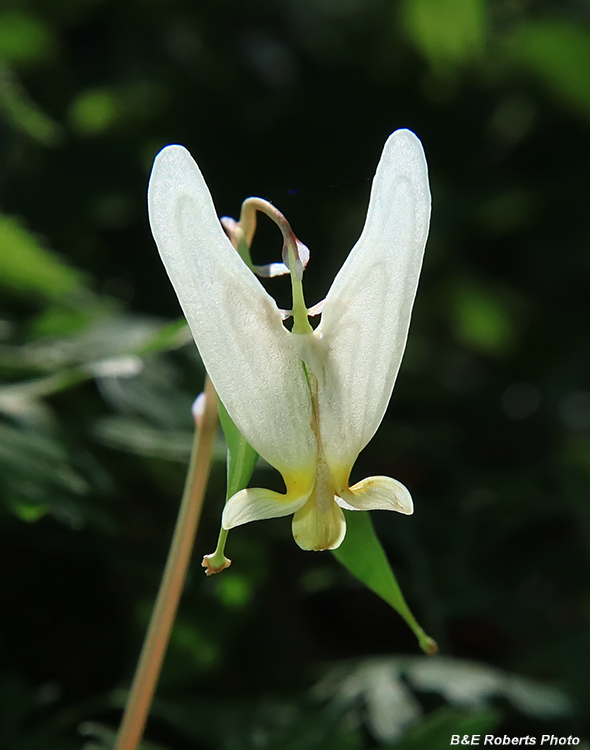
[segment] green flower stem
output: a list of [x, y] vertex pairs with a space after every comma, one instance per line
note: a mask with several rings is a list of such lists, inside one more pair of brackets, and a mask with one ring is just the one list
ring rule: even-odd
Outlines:
[[[275, 222], [283, 234], [284, 246], [287, 256], [284, 260], [290, 271], [292, 285], [293, 305], [292, 313], [294, 321], [293, 333], [309, 333], [313, 331], [308, 319], [308, 309], [305, 303], [301, 275], [296, 272], [298, 266], [301, 262], [299, 257], [297, 240], [289, 223], [282, 213], [266, 200], [259, 198], [253, 197], [245, 200], [242, 205], [239, 225], [242, 229], [245, 240], [250, 247], [256, 227], [256, 212], [261, 211]], [[300, 273], [303, 266], [299, 265]]]
[[244, 230], [239, 223], [229, 217], [222, 217], [221, 223], [233, 246], [251, 271], [255, 274], [256, 268], [252, 261], [250, 251], [250, 245], [247, 240]]
[[206, 555], [203, 559], [202, 565], [205, 569], [206, 574], [209, 575], [220, 572], [231, 565], [231, 560], [225, 556], [225, 548], [229, 531], [221, 527], [216, 548], [212, 554]]
[[[308, 313], [308, 309], [305, 302], [303, 292], [303, 285], [301, 279], [297, 279], [295, 274], [292, 271], [290, 275], [291, 279], [293, 304], [292, 308], [293, 324], [292, 333], [297, 334], [308, 334], [313, 332], [313, 328], [309, 322]], [[289, 247], [289, 253], [290, 267], [293, 268], [295, 260], [293, 250]]]
[[170, 550], [163, 576], [115, 745], [115, 750], [135, 750], [141, 742], [184, 584], [209, 476], [217, 427], [217, 395], [208, 376], [205, 383], [205, 410], [200, 424], [196, 430], [193, 450], [184, 491]]

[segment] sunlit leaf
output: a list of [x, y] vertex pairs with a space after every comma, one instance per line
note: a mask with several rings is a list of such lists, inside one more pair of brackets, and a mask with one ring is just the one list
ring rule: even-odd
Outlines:
[[369, 513], [348, 511], [346, 515], [347, 525], [347, 533], [343, 543], [333, 554], [349, 571], [388, 603], [400, 614], [416, 635], [422, 649], [429, 654], [437, 653], [436, 642], [424, 632], [414, 617], [406, 603], [382, 546], [375, 532]]

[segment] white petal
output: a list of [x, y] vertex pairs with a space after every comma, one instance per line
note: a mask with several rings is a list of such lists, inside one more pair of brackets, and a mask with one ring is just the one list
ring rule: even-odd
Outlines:
[[290, 269], [282, 262], [280, 263], [272, 263], [264, 265], [255, 266], [254, 269], [257, 276], [264, 278], [271, 278], [288, 274]]
[[279, 470], [313, 465], [316, 453], [316, 442], [310, 427], [311, 409], [309, 390], [301, 362], [290, 341], [291, 334], [282, 325], [280, 313], [275, 303], [238, 255], [223, 231], [207, 187], [198, 167], [186, 149], [180, 146], [168, 146], [156, 158], [150, 180], [148, 196], [150, 222], [157, 245], [208, 372], [220, 397], [237, 426], [258, 453]]
[[342, 492], [342, 498], [335, 497], [336, 502], [342, 507], [349, 510], [391, 510], [410, 515], [414, 512], [413, 503], [410, 493], [404, 485], [390, 477], [380, 476], [374, 476], [363, 480], [349, 489]]
[[254, 521], [286, 516], [294, 513], [306, 504], [308, 495], [292, 498], [287, 495], [260, 488], [244, 489], [232, 496], [225, 505], [222, 517], [222, 527], [227, 530]]
[[328, 464], [350, 465], [378, 428], [388, 405], [405, 346], [429, 225], [430, 201], [426, 161], [420, 141], [408, 130], [398, 130], [387, 141], [374, 178], [366, 223], [359, 239], [337, 276], [326, 298], [321, 321], [316, 333], [324, 338], [328, 349], [323, 386], [320, 390], [321, 435]]

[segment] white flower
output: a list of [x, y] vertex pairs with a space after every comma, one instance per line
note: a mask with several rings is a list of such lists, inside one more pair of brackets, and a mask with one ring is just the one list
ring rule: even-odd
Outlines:
[[374, 435], [386, 411], [403, 354], [428, 231], [430, 203], [426, 161], [420, 141], [409, 130], [398, 130], [388, 138], [373, 182], [367, 218], [362, 234], [336, 277], [326, 297], [319, 326], [304, 333], [292, 333], [284, 326], [280, 310], [224, 234], [209, 192], [198, 166], [182, 146], [168, 146], [156, 157], [150, 181], [148, 200], [151, 229], [211, 380], [234, 423], [257, 452], [284, 476], [286, 494], [258, 488], [242, 490], [228, 500], [221, 523], [226, 530], [251, 521], [293, 514], [293, 535], [300, 548], [317, 550], [338, 548], [346, 534], [346, 522], [341, 508], [358, 510], [387, 509], [411, 515], [413, 506], [409, 492], [400, 482], [385, 476], [369, 477], [349, 488], [349, 475], [358, 455]]

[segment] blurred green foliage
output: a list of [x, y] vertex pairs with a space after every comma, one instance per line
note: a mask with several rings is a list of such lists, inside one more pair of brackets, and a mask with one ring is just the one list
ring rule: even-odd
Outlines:
[[[414, 637], [381, 600], [358, 584], [328, 555], [303, 553], [293, 544], [287, 519], [239, 528], [228, 537], [232, 569], [206, 580], [199, 557], [214, 550], [225, 493], [225, 448], [220, 438], [196, 550], [144, 747], [175, 749], [363, 750], [373, 747], [419, 750], [448, 747], [451, 733], [588, 735], [590, 708], [590, 348], [587, 283], [590, 267], [587, 173], [590, 167], [590, 10], [586, 2], [546, 0], [279, 0], [173, 0], [5, 0], [0, 9], [0, 551], [0, 747], [9, 750], [61, 750], [110, 747], [162, 569], [182, 488], [192, 433], [191, 405], [203, 382], [203, 370], [150, 237], [144, 202], [150, 165], [159, 148], [174, 141], [189, 147], [205, 174], [220, 215], [237, 215], [243, 198], [259, 194], [278, 205], [312, 253], [305, 286], [310, 304], [322, 298], [362, 227], [371, 177], [386, 136], [397, 127], [411, 127], [424, 142], [433, 181], [433, 223], [406, 356], [387, 417], [354, 473], [394, 475], [411, 489], [417, 510], [412, 518], [371, 515], [411, 608], [442, 648], [443, 658], [417, 657]], [[278, 261], [280, 239], [262, 221], [253, 248], [255, 262]], [[260, 462], [254, 480], [281, 489], [277, 475]], [[280, 279], [267, 282], [281, 306], [288, 306], [288, 284]]]

